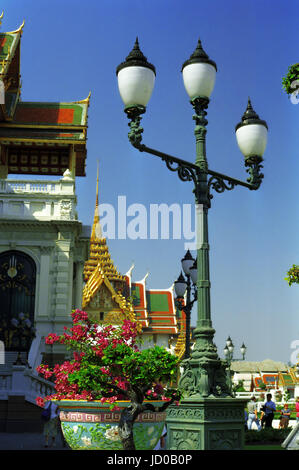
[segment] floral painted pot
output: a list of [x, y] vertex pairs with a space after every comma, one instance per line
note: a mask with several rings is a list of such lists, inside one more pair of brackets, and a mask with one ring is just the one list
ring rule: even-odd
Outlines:
[[[66, 441], [72, 450], [123, 450], [122, 444], [118, 432], [118, 425], [122, 409], [130, 405], [130, 401], [119, 401], [114, 404], [121, 409], [117, 411], [111, 411], [109, 403], [102, 403], [99, 401], [65, 400], [55, 401], [60, 410], [60, 418], [62, 431]], [[133, 427], [134, 441], [136, 450], [153, 450], [157, 444], [161, 436], [164, 427], [166, 416], [166, 412], [158, 412], [146, 411], [138, 416]], [[154, 404], [155, 407], [161, 406], [166, 402], [160, 401], [148, 402]]]

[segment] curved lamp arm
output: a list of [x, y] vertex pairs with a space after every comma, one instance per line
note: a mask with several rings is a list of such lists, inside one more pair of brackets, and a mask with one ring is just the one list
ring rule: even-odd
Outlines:
[[[198, 188], [200, 177], [203, 173], [210, 175], [208, 182], [209, 192], [211, 188], [220, 194], [226, 190], [232, 190], [236, 186], [242, 186], [252, 190], [257, 190], [261, 184], [264, 175], [260, 171], [262, 167], [262, 157], [256, 156], [245, 159], [245, 164], [249, 177], [246, 182], [234, 178], [208, 169], [204, 170], [197, 165], [149, 147], [142, 143], [142, 137], [143, 129], [140, 124], [141, 120], [141, 115], [145, 113], [146, 108], [142, 106], [138, 106], [125, 109], [126, 114], [130, 120], [129, 125], [131, 131], [127, 134], [132, 145], [140, 151], [156, 156], [166, 163], [167, 168], [172, 171], [178, 173], [179, 178], [183, 181], [193, 181], [196, 195], [198, 192]], [[213, 196], [209, 194], [210, 200]]]

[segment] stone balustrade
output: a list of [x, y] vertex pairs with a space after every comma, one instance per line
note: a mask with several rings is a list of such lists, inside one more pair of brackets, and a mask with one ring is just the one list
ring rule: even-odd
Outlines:
[[25, 366], [13, 366], [11, 371], [6, 372], [2, 371], [0, 373], [0, 400], [7, 400], [9, 396], [24, 396], [26, 401], [36, 404], [36, 397], [44, 397], [54, 393], [54, 384], [37, 375], [30, 369]]
[[67, 173], [64, 177], [58, 180], [24, 180], [12, 179], [0, 180], [0, 218], [10, 219], [49, 220], [78, 220], [76, 209], [77, 199], [75, 193], [75, 182]]
[[34, 403], [37, 396], [43, 397], [47, 396], [55, 392], [54, 385], [52, 382], [48, 381], [43, 378], [36, 375], [30, 371], [26, 371], [23, 377], [27, 378], [27, 392], [25, 396], [26, 400]]

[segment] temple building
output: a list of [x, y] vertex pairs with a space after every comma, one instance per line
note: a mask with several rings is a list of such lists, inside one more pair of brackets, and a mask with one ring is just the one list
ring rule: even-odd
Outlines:
[[297, 366], [292, 367], [281, 362], [268, 359], [261, 361], [233, 361], [231, 364], [231, 369], [233, 373], [233, 382], [236, 384], [241, 381], [245, 390], [251, 393], [262, 392], [266, 390], [281, 391], [287, 392], [292, 400], [299, 394], [299, 361]]
[[102, 234], [99, 213], [99, 204], [98, 195], [99, 181], [97, 176], [96, 199], [94, 218], [90, 240], [89, 258], [85, 263], [83, 274], [85, 283], [82, 298], [82, 308], [99, 323], [108, 324], [118, 324], [125, 318], [136, 321], [145, 342], [145, 347], [155, 344], [171, 349], [176, 354], [182, 358], [185, 350], [185, 315], [176, 308], [174, 296], [173, 285], [168, 289], [147, 289], [146, 283], [147, 275], [141, 280], [135, 283], [132, 279], [132, 273], [134, 266], [124, 275], [119, 272], [112, 261], [107, 244], [106, 239]]
[[[75, 178], [85, 175], [87, 124], [90, 95], [85, 99], [72, 102], [27, 102], [21, 100], [20, 63], [21, 51], [21, 40], [24, 26], [24, 22], [17, 30], [0, 34], [0, 95], [1, 99], [0, 110], [0, 296], [1, 311], [0, 320], [0, 339], [4, 345], [7, 363], [16, 351], [28, 353], [31, 344], [34, 327], [37, 333], [34, 342], [36, 353], [40, 346], [41, 338], [52, 330], [58, 332], [70, 321], [70, 312], [81, 300], [83, 267], [88, 254], [89, 240], [84, 236], [82, 223], [78, 219], [76, 208]], [[18, 179], [9, 178], [10, 175], [18, 175]], [[26, 179], [20, 179], [20, 175], [26, 175]], [[49, 175], [58, 179], [47, 179]]]
[[181, 313], [176, 310], [172, 288], [156, 290], [146, 288], [146, 277], [137, 283], [132, 280], [132, 268], [125, 274], [119, 273], [110, 256], [106, 240], [102, 235], [98, 209], [98, 180], [94, 222], [91, 230], [80, 222], [77, 212], [76, 178], [85, 176], [87, 129], [90, 94], [84, 99], [71, 102], [36, 102], [22, 101], [20, 74], [21, 42], [25, 22], [15, 31], [0, 34], [0, 280], [0, 431], [15, 431], [19, 432], [41, 430], [40, 411], [35, 402], [36, 396], [51, 394], [54, 385], [38, 375], [35, 369], [42, 361], [52, 365], [65, 359], [65, 351], [62, 345], [45, 346], [44, 338], [51, 332], [61, 334], [64, 326], [71, 326], [71, 311], [76, 308], [84, 308], [91, 316], [95, 316], [100, 322], [114, 324], [125, 318], [137, 321], [141, 334], [149, 339], [151, 343], [163, 345], [182, 357], [184, 350], [184, 326]]
[[[152, 335], [154, 342], [169, 347], [169, 340], [178, 336], [181, 314], [176, 311], [172, 288], [165, 290], [150, 290], [146, 288], [146, 277], [138, 282], [133, 282], [131, 277], [132, 269], [125, 275], [119, 273], [111, 260], [106, 240], [101, 233], [98, 210], [98, 192], [91, 236], [85, 232], [85, 228], [79, 220], [76, 207], [75, 179], [85, 176], [87, 125], [90, 93], [86, 99], [70, 102], [27, 102], [21, 100], [20, 61], [24, 22], [17, 30], [0, 34], [0, 82], [3, 86], [3, 102], [0, 106], [0, 300], [2, 308], [0, 319], [0, 337], [7, 353], [16, 351], [29, 352], [34, 328], [36, 332], [33, 344], [37, 352], [41, 346], [42, 338], [50, 332], [61, 333], [64, 325], [69, 325], [71, 309], [82, 307], [102, 321], [112, 323], [125, 316], [137, 321], [144, 335]], [[51, 349], [51, 362], [59, 359], [60, 351]], [[10, 179], [8, 175], [27, 175], [27, 179]], [[57, 176], [57, 180], [47, 180], [48, 175]], [[31, 365], [35, 365], [32, 350], [30, 355]], [[83, 276], [85, 284], [82, 298]]]
[[88, 257], [89, 235], [84, 236], [84, 227], [78, 218], [75, 185], [76, 177], [85, 176], [87, 128], [90, 94], [84, 99], [71, 102], [36, 102], [22, 101], [20, 74], [21, 42], [25, 22], [12, 32], [0, 33], [0, 255], [0, 339], [1, 353], [0, 376], [0, 431], [30, 431], [40, 424], [40, 412], [35, 403], [36, 396], [40, 394], [49, 395], [53, 387], [37, 375], [35, 368], [44, 359], [55, 363], [64, 357], [65, 351], [45, 351], [44, 337], [51, 332], [62, 333], [64, 325], [70, 325], [70, 311], [81, 303], [84, 263]]

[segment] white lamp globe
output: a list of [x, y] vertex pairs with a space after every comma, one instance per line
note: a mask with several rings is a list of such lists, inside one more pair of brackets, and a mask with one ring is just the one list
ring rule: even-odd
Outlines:
[[138, 106], [146, 107], [152, 93], [155, 81], [155, 67], [147, 61], [146, 57], [144, 56], [139, 47], [138, 39], [137, 37], [133, 49], [127, 57], [125, 62], [122, 63], [118, 66], [116, 71], [118, 79], [118, 86], [120, 95], [126, 108]]
[[240, 349], [242, 355], [245, 355], [247, 349], [245, 345], [244, 344], [243, 342], [242, 345]]
[[245, 158], [256, 157], [262, 158], [267, 144], [268, 127], [266, 122], [260, 119], [252, 107], [250, 99], [248, 99], [248, 103], [247, 108], [242, 118], [241, 122], [237, 124], [236, 129], [236, 135], [237, 143], [241, 151]]
[[183, 64], [182, 68], [183, 80], [185, 88], [189, 96], [191, 101], [200, 97], [209, 99], [214, 87], [215, 83], [217, 67], [215, 62], [210, 59], [202, 47], [200, 39], [194, 52], [187, 61]]
[[182, 298], [184, 297], [187, 285], [187, 284], [182, 273], [181, 273], [178, 279], [174, 283], [174, 287], [175, 293], [178, 298]]
[[189, 250], [188, 249], [184, 257], [181, 261], [182, 267], [186, 275], [191, 275], [190, 269], [191, 269], [194, 264], [195, 261], [191, 254]]

